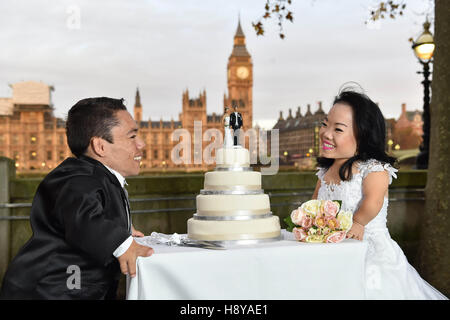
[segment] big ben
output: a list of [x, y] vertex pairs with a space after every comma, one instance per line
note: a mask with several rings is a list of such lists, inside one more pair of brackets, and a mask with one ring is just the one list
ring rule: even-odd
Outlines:
[[246, 47], [245, 40], [245, 36], [243, 32], [239, 21], [236, 33], [234, 37], [234, 43], [232, 52], [229, 58], [227, 67], [228, 95], [224, 95], [224, 106], [228, 106], [231, 107], [232, 111], [234, 106], [238, 107], [237, 111], [241, 113], [243, 118], [243, 129], [246, 130], [252, 128], [253, 112], [252, 94], [253, 80], [253, 68], [252, 59]]
[[[15, 165], [18, 172], [49, 171], [71, 154], [65, 139], [65, 121], [53, 115], [53, 105], [51, 101], [51, 93], [53, 86], [35, 82], [26, 81], [10, 85], [12, 89], [12, 97], [0, 97], [0, 156], [6, 156], [16, 161]], [[144, 105], [141, 100], [142, 91], [137, 89], [134, 108], [134, 117], [139, 125], [139, 132], [146, 145], [142, 152], [141, 170], [150, 172], [168, 168], [184, 168], [188, 171], [204, 170], [211, 169], [214, 164], [196, 163], [196, 150], [193, 142], [198, 141], [194, 132], [194, 124], [197, 120], [202, 126], [202, 133], [212, 128], [224, 132], [223, 117], [222, 112], [207, 114], [206, 88], [197, 94], [193, 94], [186, 88], [182, 93], [181, 101], [182, 109], [177, 119], [169, 120], [144, 118]], [[227, 65], [227, 91], [224, 96], [224, 106], [232, 107], [236, 105], [243, 118], [243, 125], [241, 129], [247, 131], [252, 128], [253, 112], [252, 92], [253, 88], [253, 66], [252, 59], [246, 47], [246, 40], [239, 21], [234, 37], [232, 49]], [[179, 141], [173, 141], [171, 137], [175, 130], [185, 128], [189, 133], [191, 149], [190, 156], [190, 163], [174, 163], [171, 152]], [[199, 140], [203, 151], [209, 143], [201, 136]], [[246, 138], [250, 142], [250, 134]]]

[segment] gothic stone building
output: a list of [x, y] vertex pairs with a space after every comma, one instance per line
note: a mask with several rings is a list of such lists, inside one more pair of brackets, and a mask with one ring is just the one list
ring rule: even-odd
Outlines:
[[423, 125], [422, 112], [417, 110], [413, 111], [407, 111], [405, 102], [404, 104], [403, 102], [400, 116], [396, 122], [393, 128], [393, 136], [392, 138], [394, 145], [399, 145], [402, 150], [411, 149], [415, 149], [419, 147], [422, 141], [423, 129], [422, 130]]
[[[194, 125], [195, 121], [201, 122], [203, 135], [208, 129], [218, 129], [223, 136], [224, 130], [222, 121], [223, 113], [217, 114], [207, 114], [206, 91], [201, 92], [198, 97], [191, 97], [187, 89], [182, 95], [182, 111], [179, 115], [178, 121], [162, 121], [142, 120], [142, 113], [143, 107], [140, 100], [140, 94], [137, 90], [133, 116], [140, 126], [140, 133], [146, 144], [142, 161], [142, 171], [152, 168], [181, 168], [187, 170], [208, 170], [211, 166], [202, 161], [196, 164], [195, 157], [209, 144], [213, 141], [201, 141], [202, 150], [194, 149], [194, 142], [201, 138], [194, 136]], [[234, 39], [233, 48], [228, 60], [227, 69], [228, 94], [224, 94], [223, 107], [228, 106], [233, 112], [233, 106], [237, 106], [243, 118], [243, 131], [252, 128], [253, 114], [253, 66], [252, 59], [246, 47], [245, 36], [239, 22]], [[173, 131], [180, 128], [186, 129], [189, 133], [191, 138], [191, 158], [188, 164], [177, 164], [173, 162], [171, 153], [173, 149], [180, 141], [172, 141], [172, 135]]]
[[[49, 171], [71, 154], [66, 142], [65, 129], [65, 120], [54, 117], [51, 96], [52, 87], [40, 82], [29, 81], [12, 84], [12, 98], [0, 98], [0, 156], [4, 156], [15, 160], [18, 172], [35, 171]], [[191, 97], [188, 90], [182, 93], [182, 110], [177, 121], [154, 121], [150, 119], [146, 120], [142, 117], [144, 107], [141, 102], [140, 93], [137, 89], [134, 108], [131, 112], [139, 125], [140, 133], [146, 144], [141, 165], [142, 171], [159, 170], [166, 168], [178, 168], [184, 170], [205, 170], [210, 167], [203, 161], [196, 164], [194, 158], [197, 152], [194, 148], [194, 141], [199, 138], [194, 136], [194, 121], [200, 121], [203, 133], [209, 129], [218, 129], [223, 133], [222, 114], [207, 114], [206, 91], [201, 92], [198, 97]], [[245, 37], [239, 21], [234, 38], [233, 48], [227, 64], [227, 80], [228, 90], [223, 99], [223, 106], [232, 107], [236, 105], [244, 120], [243, 130], [247, 130], [252, 127], [253, 115], [253, 66], [252, 59], [246, 47]], [[172, 160], [171, 150], [181, 141], [172, 141], [172, 135], [175, 130], [181, 128], [186, 129], [191, 137], [191, 160], [186, 164], [175, 164]], [[200, 137], [202, 150], [211, 142], [206, 142]]]
[[53, 117], [53, 106], [51, 100], [51, 92], [54, 88], [41, 82], [35, 82], [29, 81], [9, 85], [12, 89], [12, 98], [0, 98], [0, 155], [15, 160], [15, 166], [19, 172], [34, 171], [48, 171], [52, 169], [71, 154], [66, 142], [65, 127], [65, 123], [62, 119]]
[[308, 103], [306, 112], [303, 116], [301, 113], [300, 107], [298, 107], [295, 117], [291, 114], [293, 110], [289, 109], [289, 113], [286, 119], [284, 119], [281, 110], [279, 118], [273, 129], [279, 129], [279, 143], [280, 163], [285, 164], [291, 164], [298, 159], [317, 156], [319, 149], [319, 133], [320, 125], [325, 116], [325, 114], [322, 108], [322, 103], [318, 101], [318, 110], [313, 114], [310, 106]]
[[[309, 103], [307, 106], [307, 110], [304, 116], [301, 116], [300, 107], [298, 107], [295, 117], [291, 114], [293, 110], [289, 109], [289, 113], [286, 119], [284, 119], [281, 110], [279, 120], [272, 129], [279, 129], [279, 155], [281, 164], [293, 164], [302, 159], [319, 156], [319, 131], [321, 123], [325, 116], [321, 102], [318, 102], [318, 110], [312, 115]], [[423, 123], [421, 111], [406, 111], [406, 104], [402, 103], [401, 116], [397, 119], [385, 119], [386, 133], [386, 142], [392, 139], [393, 145], [390, 147], [386, 145], [387, 151], [398, 144], [401, 150], [418, 148], [422, 140], [422, 127]]]

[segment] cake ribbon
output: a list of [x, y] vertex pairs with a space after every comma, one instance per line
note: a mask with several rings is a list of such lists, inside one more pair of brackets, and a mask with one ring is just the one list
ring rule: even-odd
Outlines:
[[197, 214], [203, 216], [237, 216], [239, 215], [244, 216], [263, 215], [269, 213], [271, 213], [269, 208], [264, 208], [263, 209], [247, 210], [222, 210], [218, 211], [212, 210], [199, 210], [198, 209]]
[[205, 191], [210, 190], [226, 190], [237, 191], [256, 190], [261, 190], [261, 186], [259, 185], [236, 185], [232, 186], [228, 185], [206, 185], [205, 183], [204, 189]]
[[190, 239], [201, 239], [205, 241], [222, 241], [243, 240], [268, 241], [277, 238], [281, 236], [280, 230], [272, 232], [256, 233], [240, 234], [214, 235], [205, 235], [189, 234]]
[[216, 171], [252, 171], [254, 170], [250, 167], [244, 167], [234, 166], [230, 166], [228, 167], [217, 167], [213, 170]]
[[199, 220], [220, 221], [231, 221], [246, 220], [259, 219], [268, 218], [272, 216], [272, 212], [270, 212], [266, 214], [248, 215], [242, 215], [222, 216], [213, 216], [209, 215], [209, 216], [200, 215], [196, 213], [193, 217], [195, 220]]

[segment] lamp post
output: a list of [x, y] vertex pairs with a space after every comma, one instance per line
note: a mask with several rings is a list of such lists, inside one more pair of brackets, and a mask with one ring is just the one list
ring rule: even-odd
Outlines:
[[430, 125], [430, 114], [429, 110], [430, 106], [430, 89], [431, 81], [429, 77], [431, 73], [429, 67], [429, 63], [431, 62], [435, 47], [433, 36], [429, 30], [430, 24], [428, 20], [423, 24], [424, 30], [420, 36], [413, 43], [412, 47], [416, 56], [423, 67], [423, 71], [416, 72], [424, 75], [424, 79], [422, 83], [424, 87], [424, 91], [423, 122], [423, 141], [420, 147], [420, 152], [417, 158], [416, 165], [417, 169], [428, 169], [429, 147]]
[[394, 142], [393, 141], [392, 139], [389, 139], [387, 143], [388, 145], [388, 153], [391, 154], [392, 150], [392, 146]]
[[288, 162], [288, 151], [284, 151], [284, 153], [283, 153], [285, 160], [284, 158], [286, 165]]

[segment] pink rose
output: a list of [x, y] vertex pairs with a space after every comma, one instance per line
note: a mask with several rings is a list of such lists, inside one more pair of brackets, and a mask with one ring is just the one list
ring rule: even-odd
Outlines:
[[336, 203], [330, 200], [327, 200], [324, 205], [324, 212], [326, 216], [331, 217], [336, 217], [339, 207]]
[[304, 229], [300, 228], [293, 228], [293, 232], [296, 240], [304, 242], [307, 236], [307, 234]]
[[346, 233], [345, 231], [337, 231], [339, 232], [334, 232], [327, 236], [325, 240], [325, 242], [330, 243], [338, 243], [345, 239]]
[[324, 228], [320, 229], [320, 234], [324, 236], [328, 235], [330, 232], [333, 232], [333, 230], [331, 230], [328, 228]]
[[320, 216], [316, 217], [316, 218], [314, 222], [314, 225], [318, 227], [318, 228], [322, 228], [326, 226], [326, 221], [325, 217]]
[[300, 207], [297, 209], [292, 211], [291, 215], [291, 219], [294, 224], [299, 226], [302, 225], [302, 222], [305, 217], [306, 217], [306, 213]]
[[308, 229], [312, 226], [313, 222], [313, 219], [311, 217], [307, 216], [306, 215], [302, 221], [302, 224], [301, 225], [303, 228]]
[[339, 228], [339, 222], [336, 218], [332, 217], [328, 217], [327, 219], [327, 223], [328, 227], [332, 230], [334, 230], [338, 228]]

